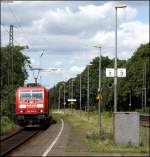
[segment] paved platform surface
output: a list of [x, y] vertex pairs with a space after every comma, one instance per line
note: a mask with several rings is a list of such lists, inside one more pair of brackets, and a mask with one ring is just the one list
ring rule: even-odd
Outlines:
[[[42, 131], [37, 135], [27, 142], [11, 153], [10, 152], [9, 156], [42, 156], [46, 150], [52, 143], [56, 137], [59, 133], [62, 126], [62, 125], [61, 121], [58, 121], [57, 123], [50, 126], [47, 130], [43, 131]], [[47, 156], [149, 156], [148, 154], [130, 153], [106, 153], [88, 152], [65, 152], [65, 148], [67, 145], [68, 140], [70, 131], [70, 126], [68, 123], [64, 123], [64, 128], [58, 140], [52, 149], [48, 152]]]

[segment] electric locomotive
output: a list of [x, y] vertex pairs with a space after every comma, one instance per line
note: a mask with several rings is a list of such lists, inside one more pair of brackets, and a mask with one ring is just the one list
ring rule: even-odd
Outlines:
[[49, 102], [48, 89], [45, 88], [45, 87], [38, 85], [36, 86], [29, 86], [19, 87], [16, 92], [16, 117], [17, 123], [21, 126], [25, 126], [29, 124], [36, 125], [45, 126], [49, 125], [51, 118], [50, 116], [49, 118]]

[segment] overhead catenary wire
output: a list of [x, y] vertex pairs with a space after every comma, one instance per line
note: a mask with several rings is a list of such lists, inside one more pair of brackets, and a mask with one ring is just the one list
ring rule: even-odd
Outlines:
[[10, 25], [9, 39], [9, 46], [11, 57], [11, 75], [12, 73], [11, 77], [12, 85], [12, 90], [13, 90], [14, 76], [14, 63], [13, 59], [14, 57], [13, 58], [14, 54], [13, 51], [14, 43], [14, 39], [13, 41], [14, 37], [13, 25]]
[[[4, 4], [2, 2], [1, 7], [1, 28], [2, 26], [1, 30], [3, 27], [4, 31], [6, 31], [8, 34], [9, 36], [9, 30], [5, 27], [4, 14]], [[3, 36], [1, 36], [1, 45], [3, 45], [3, 41], [2, 43], [3, 40], [2, 39]], [[1, 31], [1, 33], [2, 33], [2, 32]]]
[[[9, 27], [3, 24], [0, 25], [3, 27], [3, 32], [4, 32], [8, 33], [8, 37], [9, 35], [9, 31], [7, 27]], [[14, 43], [14, 46], [16, 42], [17, 45], [21, 45], [21, 43], [20, 43], [15, 39], [13, 39]], [[4, 43], [1, 45], [4, 46]], [[2, 36], [3, 38], [3, 35]], [[2, 43], [2, 40], [1, 41]]]
[[[25, 32], [21, 25], [21, 21], [17, 15], [15, 14], [13, 10], [10, 6], [10, 5], [7, 4], [8, 10], [9, 10], [11, 14], [14, 18], [16, 22], [16, 24], [15, 28], [20, 31], [21, 31], [22, 34], [24, 38], [27, 42], [28, 44], [26, 45], [28, 45], [30, 50], [33, 48], [31, 43], [28, 39], [28, 37], [27, 39], [25, 34], [28, 34], [26, 33]], [[47, 37], [46, 39], [43, 35], [41, 36], [45, 41], [49, 42], [47, 39]], [[43, 49], [46, 51], [47, 51], [45, 48]], [[17, 43], [19, 42], [16, 42], [16, 39], [15, 42]], [[34, 52], [33, 50], [32, 52]], [[35, 52], [37, 52], [36, 50]]]
[[[18, 17], [14, 12], [12, 8], [7, 4], [7, 6], [10, 12], [15, 19], [16, 21], [16, 25], [19, 25], [15, 27], [18, 29], [19, 28], [22, 33], [24, 37], [27, 41], [27, 43], [28, 41], [30, 48], [32, 44], [31, 43], [25, 35], [26, 34], [20, 23], [21, 23], [21, 21]], [[43, 35], [41, 36], [45, 41], [49, 42]]]
[[13, 10], [8, 4], [7, 2], [8, 11], [9, 10], [11, 14], [14, 18], [16, 22], [16, 27], [14, 27], [21, 30], [19, 31], [21, 31], [23, 36], [30, 46], [31, 46], [31, 44], [27, 37], [24, 35], [26, 34], [22, 27], [20, 23], [21, 23], [19, 19], [16, 14], [15, 14]]
[[[6, 31], [9, 35], [9, 42], [11, 54], [12, 62], [11, 60], [12, 66], [11, 64], [12, 68], [11, 66], [12, 73], [12, 77], [11, 75], [12, 79], [12, 89], [13, 87], [13, 81], [14, 83], [13, 78], [13, 70], [14, 72], [13, 66], [14, 68], [13, 61], [13, 51], [12, 53], [13, 49], [12, 51], [13, 47], [13, 40], [11, 39], [15, 39], [13, 37], [13, 30], [12, 29], [13, 25], [10, 25], [10, 30], [7, 30], [4, 24], [4, 19], [3, 22], [3, 26]], [[20, 23], [20, 19], [19, 21], [16, 15], [13, 11], [11, 7], [7, 4], [7, 7], [11, 14], [14, 18], [16, 22], [16, 27], [14, 27], [18, 29], [17, 30], [19, 29], [22, 33], [22, 36], [23, 34], [25, 38], [25, 35], [25, 34], [23, 29]], [[9, 71], [11, 70], [8, 69], [8, 85], [9, 87], [10, 77], [10, 72]], [[26, 39], [29, 44], [30, 45], [31, 45], [28, 39], [24, 38]], [[4, 17], [4, 12], [3, 14]], [[4, 11], [4, 9], [2, 10]], [[9, 65], [8, 66], [9, 68]]]
[[[15, 24], [14, 28], [19, 31], [21, 31], [21, 33], [26, 40], [29, 44], [30, 45], [31, 45], [30, 41], [26, 38], [26, 33], [27, 35], [26, 29], [24, 32], [24, 29], [22, 27], [21, 22], [18, 16], [19, 15], [15, 13], [12, 7], [8, 4], [6, 4], [6, 8], [7, 7], [10, 14], [12, 15], [14, 23], [13, 21], [14, 25]], [[2, 24], [5, 31], [9, 34], [8, 25], [5, 26], [4, 22], [4, 18], [3, 19], [3, 23]], [[47, 41], [49, 40], [44, 36], [42, 36], [43, 39]], [[20, 43], [15, 39], [14, 38], [14, 43], [18, 43], [16, 44]], [[41, 72], [51, 72], [51, 70], [49, 71], [50, 70], [46, 70]], [[4, 17], [4, 13], [3, 12], [3, 17]], [[3, 10], [4, 12], [4, 7]], [[16, 32], [15, 35], [17, 34]]]

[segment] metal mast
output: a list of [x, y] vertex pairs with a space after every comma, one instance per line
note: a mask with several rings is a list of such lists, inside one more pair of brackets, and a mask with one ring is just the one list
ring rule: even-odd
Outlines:
[[14, 72], [14, 67], [13, 54], [13, 44], [14, 46], [13, 42], [14, 40], [13, 33], [13, 25], [10, 25], [9, 38], [9, 42], [11, 57], [11, 75], [12, 81], [11, 79], [12, 86], [12, 90], [13, 88], [14, 78], [14, 74], [13, 76]]

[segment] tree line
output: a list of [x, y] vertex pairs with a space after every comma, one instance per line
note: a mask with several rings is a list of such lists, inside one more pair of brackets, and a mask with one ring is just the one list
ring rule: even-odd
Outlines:
[[27, 79], [28, 75], [26, 68], [26, 65], [31, 63], [30, 62], [29, 57], [28, 57], [22, 53], [24, 49], [28, 48], [25, 46], [10, 46], [8, 45], [4, 47], [1, 47], [1, 53], [0, 51], [1, 61], [0, 71], [1, 73], [0, 77], [1, 83], [1, 88], [0, 93], [1, 99], [0, 97], [1, 102], [0, 113], [1, 116], [6, 116], [11, 118], [12, 114], [14, 113], [15, 105], [15, 92], [17, 87], [22, 86], [24, 85], [24, 81]]
[[[118, 94], [117, 100], [118, 104], [117, 109], [119, 111], [128, 111], [130, 106], [130, 110], [134, 111], [136, 109], [140, 109], [145, 107], [145, 92], [146, 94], [146, 106], [150, 106], [150, 99], [149, 95], [150, 91], [149, 80], [150, 82], [149, 61], [150, 54], [149, 47], [149, 43], [143, 44], [133, 53], [132, 57], [126, 60], [122, 60], [118, 59], [118, 68], [126, 68], [126, 77], [122, 78], [118, 78], [118, 84], [117, 88]], [[87, 107], [87, 84], [88, 64], [83, 71], [75, 77], [70, 79], [65, 82], [59, 82], [53, 87], [49, 91], [49, 96], [52, 109], [59, 107], [59, 101], [62, 109], [64, 106], [64, 87], [65, 89], [65, 97], [66, 107], [70, 107], [69, 102], [68, 104], [67, 99], [72, 98], [72, 88], [73, 90], [73, 98], [78, 100], [73, 106], [74, 108], [79, 109], [80, 107], [80, 78], [81, 76], [82, 92], [82, 111]], [[103, 110], [112, 111], [114, 110], [113, 103], [114, 105], [114, 82], [113, 78], [107, 78], [105, 72], [106, 68], [114, 68], [114, 59], [110, 59], [107, 55], [106, 57], [102, 56], [101, 59], [101, 73], [102, 95], [103, 99], [101, 100], [102, 108]], [[95, 57], [90, 63], [93, 65], [89, 67], [89, 84], [90, 88], [89, 92], [90, 97], [89, 102], [90, 106], [90, 110], [97, 110], [98, 104], [98, 100], [96, 100], [98, 93], [99, 69], [99, 57]], [[73, 88], [71, 87], [73, 83]], [[131, 106], [128, 104], [131, 103]], [[59, 98], [60, 95], [60, 100]]]
[[[149, 82], [150, 84], [149, 59], [150, 54], [149, 47], [149, 43], [142, 45], [135, 51], [130, 59], [126, 60], [122, 60], [118, 59], [118, 68], [127, 68], [127, 76], [124, 78], [118, 78], [118, 111], [125, 111], [129, 110], [129, 106], [130, 96], [131, 94], [131, 100], [132, 104], [130, 109], [133, 110], [144, 107], [145, 103], [144, 100], [145, 88], [146, 86], [146, 92], [147, 106], [150, 106], [150, 96], [149, 98], [150, 89]], [[24, 85], [24, 81], [28, 78], [27, 67], [30, 63], [30, 58], [21, 52], [28, 47], [16, 46], [11, 47], [9, 46], [1, 47], [1, 53], [0, 51], [1, 59], [0, 73], [1, 72], [0, 78], [1, 82], [0, 99], [1, 99], [0, 116], [6, 116], [11, 117], [15, 102], [15, 92], [17, 87]], [[88, 67], [86, 66], [84, 70], [74, 78], [71, 78], [65, 82], [59, 82], [53, 87], [49, 90], [49, 94], [50, 104], [52, 108], [58, 108], [59, 100], [59, 88], [60, 90], [60, 107], [63, 108], [64, 106], [64, 86], [65, 88], [65, 95], [66, 107], [70, 107], [66, 99], [72, 98], [72, 88], [73, 90], [73, 98], [78, 100], [73, 107], [79, 110], [80, 106], [80, 77], [81, 75], [82, 89], [82, 109], [84, 110], [87, 106], [87, 77]], [[113, 78], [106, 78], [105, 73], [106, 68], [112, 68], [114, 65], [114, 60], [107, 57], [102, 56], [101, 61], [102, 67], [101, 65], [102, 78], [101, 76], [102, 88], [102, 110], [113, 111], [113, 103], [114, 95], [113, 82]], [[96, 98], [98, 94], [99, 67], [99, 57], [95, 57], [90, 63], [93, 65], [89, 67], [89, 84], [90, 88], [89, 92], [90, 97], [89, 102], [90, 106], [90, 110], [97, 110], [98, 102]], [[12, 69], [12, 55], [13, 57], [13, 72]], [[73, 84], [71, 83], [73, 79]]]

